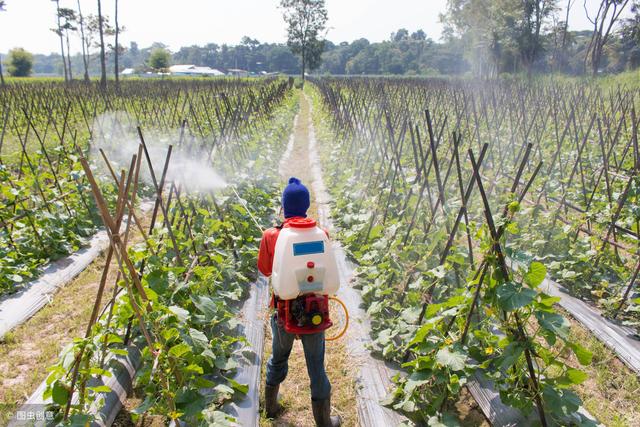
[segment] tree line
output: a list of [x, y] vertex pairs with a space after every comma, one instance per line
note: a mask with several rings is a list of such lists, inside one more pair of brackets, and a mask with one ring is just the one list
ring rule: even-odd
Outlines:
[[[290, 7], [284, 14], [289, 33], [288, 44], [264, 43], [246, 36], [236, 45], [210, 43], [203, 46], [185, 46], [171, 53], [162, 42], [141, 49], [134, 41], [127, 48], [117, 42], [118, 35], [126, 29], [99, 10], [99, 15], [82, 15], [79, 2], [77, 10], [57, 8], [58, 26], [53, 30], [60, 39], [61, 54], [32, 55], [32, 71], [37, 74], [62, 75], [69, 79], [81, 75], [87, 80], [91, 74], [106, 78], [107, 70], [133, 69], [142, 72], [175, 64], [192, 64], [226, 70], [236, 68], [258, 73], [267, 72], [298, 73], [302, 66], [318, 74], [371, 75], [459, 75], [467, 73], [483, 76], [494, 76], [504, 73], [529, 73], [556, 72], [574, 75], [619, 72], [640, 67], [640, 6], [638, 0], [602, 0], [597, 10], [586, 13], [594, 29], [582, 31], [569, 31], [569, 9], [584, 6], [576, 0], [448, 0], [446, 11], [440, 17], [444, 27], [442, 40], [437, 42], [429, 38], [423, 30], [398, 29], [382, 42], [371, 42], [363, 38], [351, 42], [333, 43], [322, 38], [320, 32], [328, 19], [322, 0], [285, 0], [282, 5]], [[14, 50], [5, 61], [11, 74], [24, 74], [31, 56], [22, 50]], [[317, 18], [309, 23], [313, 37], [307, 41], [300, 38], [310, 31], [294, 33], [300, 22], [296, 8], [316, 8]], [[82, 52], [70, 55], [69, 38], [75, 36], [81, 40]], [[627, 18], [622, 17], [623, 10], [629, 12]], [[561, 10], [560, 1], [566, 2]]]

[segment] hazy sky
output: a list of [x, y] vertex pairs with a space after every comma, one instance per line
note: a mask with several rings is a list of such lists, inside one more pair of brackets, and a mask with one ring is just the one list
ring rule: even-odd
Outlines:
[[[127, 46], [130, 41], [137, 41], [140, 47], [145, 47], [156, 41], [164, 43], [174, 50], [182, 46], [211, 42], [237, 44], [245, 34], [262, 42], [283, 42], [285, 38], [285, 28], [277, 0], [119, 0], [120, 24], [126, 27], [121, 43]], [[391, 32], [403, 27], [411, 31], [421, 28], [433, 39], [438, 40], [442, 29], [437, 17], [445, 8], [447, 0], [326, 0], [329, 16], [328, 39], [334, 42], [349, 41], [363, 37], [373, 41], [388, 39]], [[55, 27], [55, 2], [44, 0], [7, 0], [6, 12], [0, 12], [0, 52], [5, 52], [14, 47], [22, 47], [34, 53], [59, 52], [58, 38], [48, 29]], [[585, 16], [582, 0], [575, 0], [570, 19], [570, 28], [575, 29], [586, 29], [591, 27]], [[97, 0], [80, 0], [83, 14], [96, 13]], [[103, 13], [113, 17], [114, 0], [102, 0]], [[77, 8], [77, 0], [60, 0], [61, 7]], [[595, 10], [601, 0], [586, 0], [588, 10]], [[72, 51], [78, 50], [80, 46], [74, 37]]]

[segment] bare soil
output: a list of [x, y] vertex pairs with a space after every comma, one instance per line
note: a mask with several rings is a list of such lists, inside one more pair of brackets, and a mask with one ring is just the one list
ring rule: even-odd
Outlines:
[[[281, 386], [280, 393], [285, 410], [283, 414], [276, 420], [261, 419], [261, 426], [296, 426], [303, 427], [315, 425], [311, 410], [311, 401], [309, 383], [301, 341], [296, 341], [289, 360], [289, 370], [288, 377]], [[339, 340], [326, 343], [326, 350], [325, 361], [327, 373], [332, 385], [332, 404], [333, 414], [338, 414], [342, 417], [344, 426], [358, 426], [356, 407], [354, 403], [357, 396], [345, 346]], [[310, 107], [305, 98], [301, 95], [301, 107], [297, 124], [294, 130], [294, 144], [291, 156], [284, 166], [283, 186], [292, 175], [298, 178], [311, 190], [311, 206], [309, 210], [309, 217], [317, 218], [317, 207], [311, 187], [312, 178], [308, 155], [308, 143], [310, 115]], [[271, 331], [266, 318], [265, 352], [262, 370], [262, 378], [264, 378], [265, 365], [271, 353]]]

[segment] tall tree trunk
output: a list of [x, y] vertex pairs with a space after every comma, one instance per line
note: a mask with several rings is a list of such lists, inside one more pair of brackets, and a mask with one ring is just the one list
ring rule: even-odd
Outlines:
[[594, 77], [597, 76], [601, 61], [602, 55], [602, 46], [601, 42], [597, 42], [594, 48], [592, 56], [592, 74]]
[[84, 19], [81, 11], [80, 0], [77, 0], [81, 36], [82, 51], [82, 55], [84, 70], [84, 81], [89, 82], [88, 62], [85, 37], [84, 28]]
[[119, 89], [119, 34], [118, 11], [118, 0], [115, 0], [115, 69], [114, 71], [115, 75], [115, 79], [116, 89]]
[[302, 61], [302, 68], [301, 72], [302, 82], [302, 87], [304, 88], [305, 79], [306, 61], [306, 54], [304, 51], [304, 47], [303, 50], [301, 57]]
[[68, 68], [69, 81], [73, 80], [72, 73], [72, 69], [70, 51], [70, 47], [68, 31], [67, 29], [65, 32], [67, 48], [66, 52], [67, 56]]
[[562, 36], [561, 47], [564, 54], [564, 49], [566, 46], [567, 37], [568, 29], [569, 15], [572, 4], [574, 0], [568, 0], [567, 4], [567, 8], [566, 12], [565, 19]]
[[60, 41], [61, 55], [63, 65], [64, 79], [66, 83], [68, 80], [67, 63], [66, 65], [64, 46], [63, 36], [61, 28], [60, 15], [59, 0], [55, 0], [57, 9], [56, 11], [57, 15], [57, 32], [59, 36]]
[[2, 65], [2, 57], [0, 54], [0, 83], [3, 87], [4, 86], [6, 85], [3, 74]]
[[106, 67], [105, 48], [104, 40], [103, 17], [101, 11], [101, 0], [98, 0], [98, 11], [99, 25], [100, 47], [101, 74], [100, 85], [101, 89], [106, 89], [107, 85]]
[[[587, 17], [594, 26], [594, 31], [585, 58], [585, 72], [589, 55], [591, 58], [592, 75], [596, 76], [600, 65], [604, 48], [616, 23], [629, 2], [629, 0], [620, 0], [619, 2], [614, 0], [602, 0], [596, 17], [592, 20], [587, 14]], [[611, 10], [611, 15], [608, 14]]]
[[[554, 71], [566, 71], [566, 49], [568, 30], [569, 14], [574, 0], [567, 0], [567, 4], [566, 9], [565, 18], [562, 30], [562, 34], [560, 43], [559, 47], [556, 40], [555, 46], [554, 61]], [[554, 37], [554, 39], [558, 39]]]

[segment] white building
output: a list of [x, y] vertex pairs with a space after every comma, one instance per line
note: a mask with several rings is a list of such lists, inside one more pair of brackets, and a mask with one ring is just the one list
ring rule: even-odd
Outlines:
[[251, 73], [248, 71], [240, 69], [228, 69], [227, 75], [231, 76], [240, 77], [249, 77]]
[[173, 65], [169, 67], [170, 74], [176, 76], [224, 76], [225, 74], [217, 69], [213, 69], [209, 67], [203, 67], [192, 65]]
[[132, 68], [125, 68], [125, 69], [121, 71], [121, 75], [124, 76], [131, 76], [136, 74], [135, 70]]

